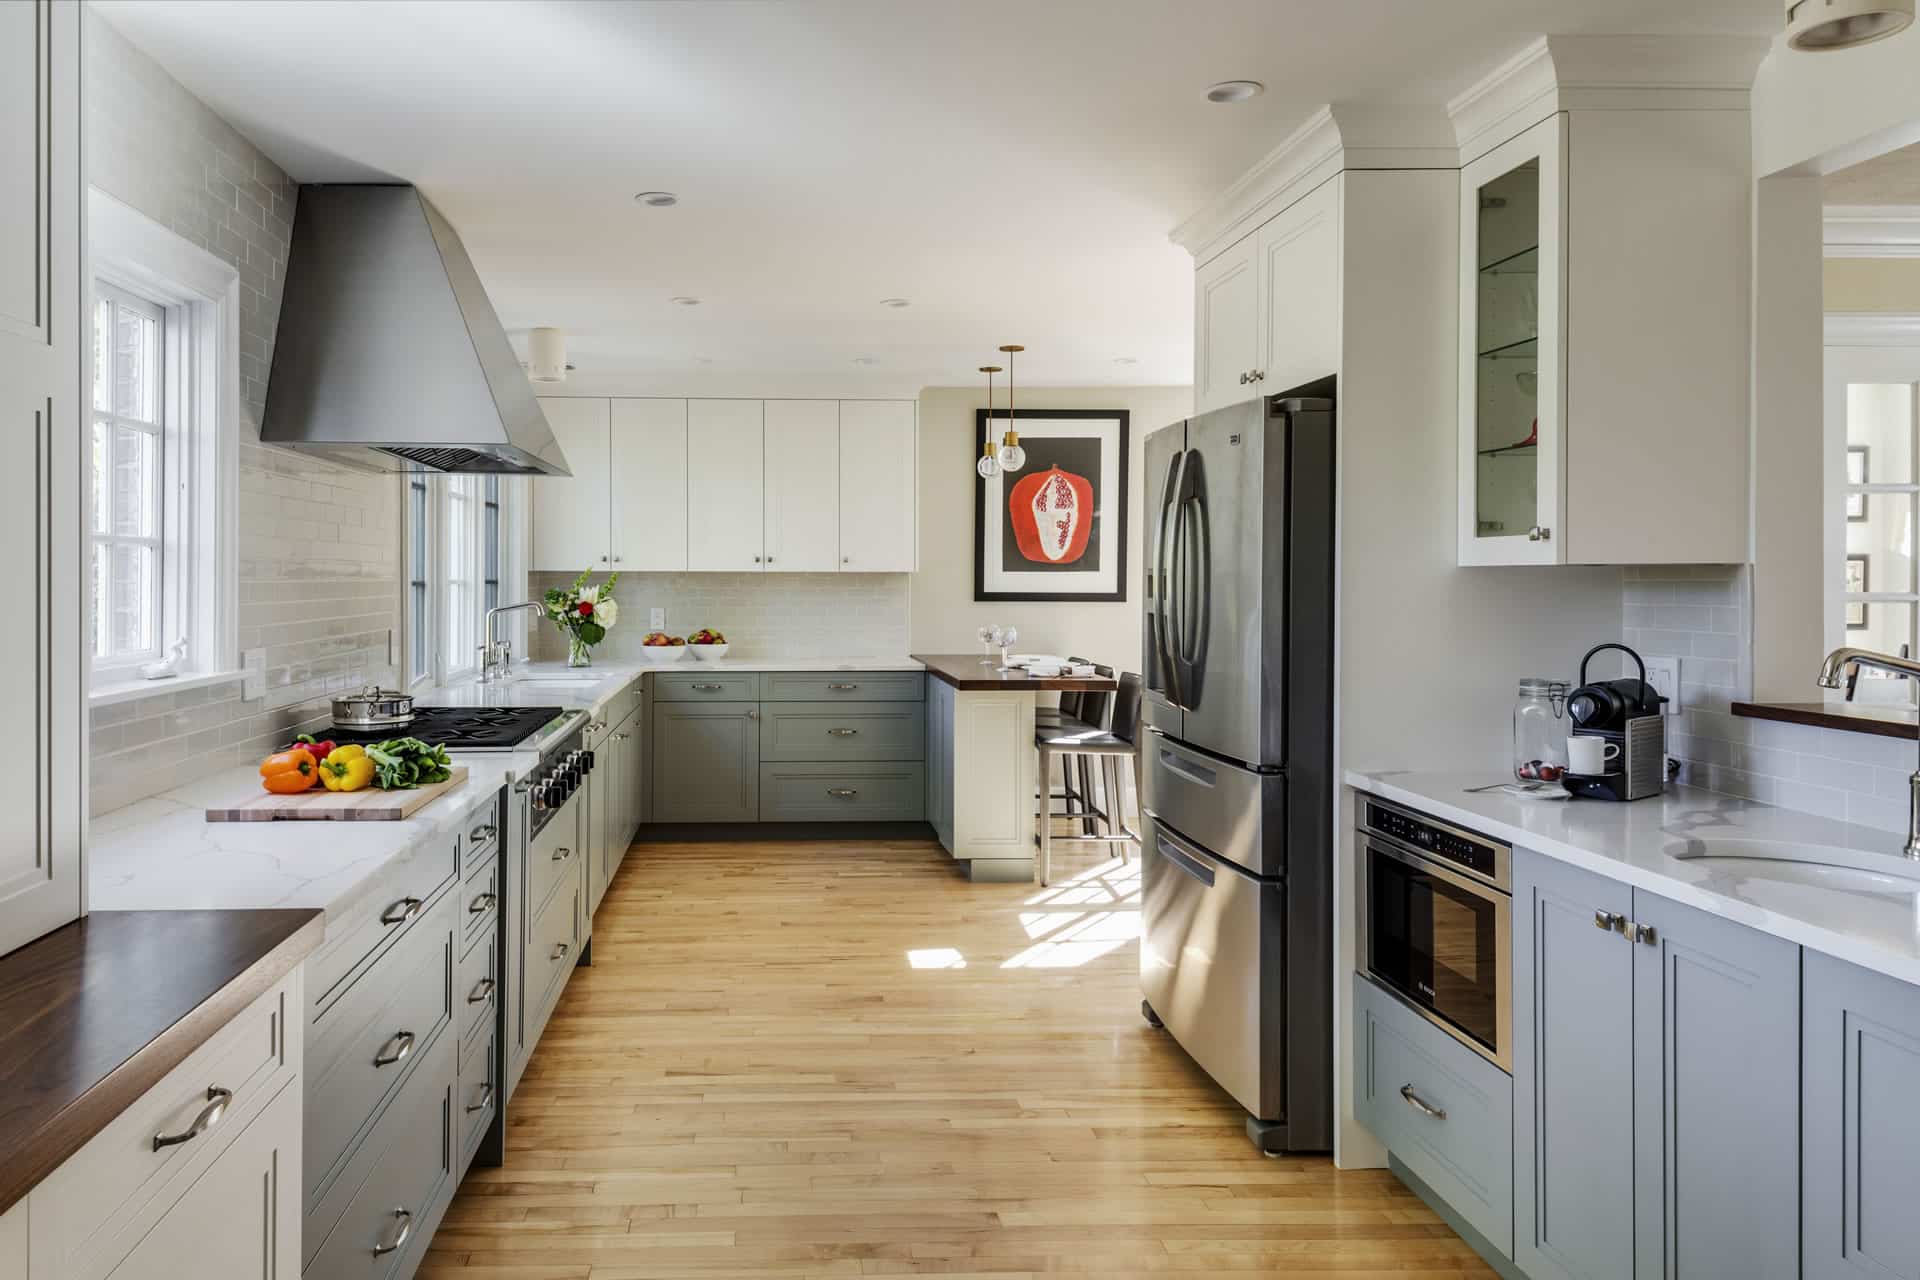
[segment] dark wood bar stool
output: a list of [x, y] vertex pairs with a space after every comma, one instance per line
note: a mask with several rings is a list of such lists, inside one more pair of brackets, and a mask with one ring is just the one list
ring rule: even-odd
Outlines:
[[[1040, 829], [1040, 884], [1049, 885], [1051, 848], [1056, 841], [1071, 843], [1104, 843], [1116, 850], [1124, 863], [1128, 858], [1127, 843], [1138, 841], [1138, 834], [1125, 825], [1123, 783], [1130, 780], [1137, 788], [1142, 682], [1138, 673], [1122, 673], [1111, 699], [1111, 727], [1100, 728], [1084, 720], [1052, 727], [1036, 727], [1036, 740], [1041, 778], [1050, 780], [1054, 759], [1061, 759], [1063, 775], [1070, 778], [1077, 767], [1089, 781], [1096, 760], [1102, 773], [1103, 804], [1095, 808], [1088, 796], [1085, 813], [1065, 815], [1082, 819], [1083, 834], [1056, 838], [1052, 833], [1051, 796], [1042, 806]], [[1086, 710], [1085, 697], [1098, 697], [1100, 715], [1106, 716], [1107, 694], [1084, 695], [1080, 708]], [[1103, 831], [1092, 830], [1097, 820]], [[1122, 765], [1131, 771], [1123, 778]]]

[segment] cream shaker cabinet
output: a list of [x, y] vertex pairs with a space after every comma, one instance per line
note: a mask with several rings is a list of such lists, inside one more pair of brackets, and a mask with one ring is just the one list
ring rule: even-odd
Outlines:
[[1556, 111], [1464, 163], [1461, 169], [1458, 484], [1458, 562], [1463, 565], [1737, 563], [1748, 558], [1748, 427], [1751, 182], [1747, 111], [1618, 104]]
[[1196, 413], [1263, 395], [1277, 393], [1336, 372], [1339, 360], [1340, 280], [1339, 182], [1331, 179], [1320, 184], [1200, 267], [1196, 275]]
[[573, 476], [533, 478], [533, 569], [550, 571], [757, 572], [909, 572], [917, 566], [917, 405], [911, 400], [776, 400], [556, 397], [541, 400]]
[[0, 954], [12, 950], [81, 915], [83, 870], [81, 865], [83, 667], [82, 619], [70, 585], [83, 579], [81, 458], [85, 285], [81, 271], [81, 164], [80, 6], [46, 0], [0, 5], [0, 414], [12, 460], [0, 480], [0, 530], [10, 551], [3, 583], [19, 620], [0, 637], [0, 662], [10, 674], [0, 706], [43, 768], [9, 771], [0, 788]]

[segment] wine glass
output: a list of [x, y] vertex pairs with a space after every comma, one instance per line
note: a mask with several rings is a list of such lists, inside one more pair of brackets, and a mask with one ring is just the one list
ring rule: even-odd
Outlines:
[[1001, 648], [1001, 665], [1004, 670], [1007, 666], [1008, 650], [1016, 643], [1018, 636], [1017, 628], [1010, 626], [1001, 631], [999, 641]]
[[994, 660], [992, 656], [992, 648], [998, 642], [999, 630], [997, 626], [989, 625], [983, 625], [977, 630], [977, 635], [983, 646], [983, 656], [979, 665], [992, 665]]

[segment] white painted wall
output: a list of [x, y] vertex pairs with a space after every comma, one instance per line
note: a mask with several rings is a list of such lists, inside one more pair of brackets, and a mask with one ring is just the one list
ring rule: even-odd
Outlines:
[[1898, 35], [1860, 48], [1834, 53], [1797, 53], [1785, 47], [1784, 37], [1778, 38], [1755, 78], [1751, 103], [1754, 127], [1754, 173], [1761, 177], [1792, 171], [1814, 174], [1830, 172], [1901, 145], [1920, 141], [1920, 52], [1920, 25]]
[[[978, 652], [977, 628], [990, 623], [1016, 626], [1022, 651], [1080, 655], [1122, 670], [1140, 671], [1144, 527], [1144, 436], [1191, 414], [1192, 387], [1100, 388], [1016, 388], [1016, 409], [1126, 409], [1130, 414], [1126, 600], [1118, 603], [1015, 603], [974, 601], [976, 411], [986, 407], [984, 380], [979, 387], [929, 387], [920, 392], [920, 569], [909, 577], [911, 652]], [[996, 390], [996, 407], [1004, 407], [1004, 388]]]

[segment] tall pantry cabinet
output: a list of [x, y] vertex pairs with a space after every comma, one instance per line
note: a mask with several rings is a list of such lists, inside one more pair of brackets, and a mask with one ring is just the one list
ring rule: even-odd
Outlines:
[[0, 4], [0, 426], [9, 445], [10, 465], [0, 472], [0, 539], [9, 549], [0, 586], [16, 605], [15, 624], [0, 631], [0, 667], [11, 677], [0, 685], [0, 715], [25, 742], [15, 741], [24, 765], [0, 774], [0, 954], [10, 951], [82, 914], [81, 826], [84, 812], [82, 605], [80, 463], [85, 282], [82, 278], [80, 5], [43, 0]]

